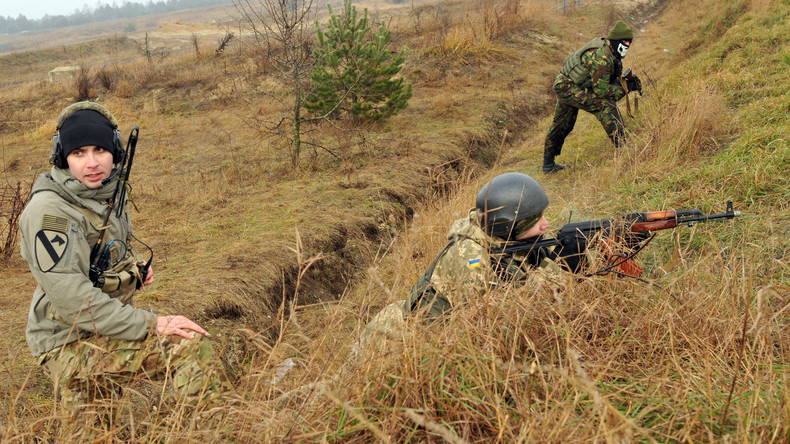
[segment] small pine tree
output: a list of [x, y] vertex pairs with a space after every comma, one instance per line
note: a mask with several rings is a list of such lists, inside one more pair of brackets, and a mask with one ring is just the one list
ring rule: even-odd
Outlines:
[[313, 90], [304, 103], [305, 109], [317, 115], [337, 118], [344, 113], [367, 120], [378, 121], [392, 116], [405, 108], [412, 95], [412, 87], [401, 78], [394, 77], [401, 71], [407, 48], [396, 55], [387, 49], [392, 34], [382, 24], [372, 36], [366, 8], [361, 19], [357, 20], [357, 12], [350, 0], [344, 0], [344, 13], [338, 17], [328, 4], [330, 17], [325, 32], [316, 22], [318, 43], [313, 52], [316, 62], [310, 76], [313, 82]]

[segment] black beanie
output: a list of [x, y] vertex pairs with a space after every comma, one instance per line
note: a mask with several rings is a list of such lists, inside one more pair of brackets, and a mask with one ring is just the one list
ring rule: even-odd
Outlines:
[[83, 109], [74, 112], [64, 121], [59, 130], [59, 136], [62, 149], [63, 161], [73, 151], [84, 146], [94, 145], [105, 149], [111, 152], [116, 160], [118, 155], [116, 146], [114, 142], [114, 132], [115, 128], [108, 118], [101, 113], [97, 111], [89, 109]]

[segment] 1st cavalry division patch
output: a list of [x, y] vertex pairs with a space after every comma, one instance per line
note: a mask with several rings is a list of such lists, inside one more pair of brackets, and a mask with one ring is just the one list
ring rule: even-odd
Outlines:
[[35, 244], [35, 254], [38, 266], [42, 272], [47, 272], [53, 269], [59, 262], [62, 258], [67, 248], [69, 239], [67, 233], [69, 222], [67, 218], [44, 214], [42, 218], [42, 223], [41, 228], [36, 235]]

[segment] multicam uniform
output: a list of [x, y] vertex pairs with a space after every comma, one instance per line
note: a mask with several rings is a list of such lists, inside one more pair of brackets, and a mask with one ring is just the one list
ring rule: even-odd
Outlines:
[[503, 282], [522, 282], [526, 279], [530, 269], [537, 267], [557, 271], [560, 267], [550, 260], [545, 258], [528, 259], [524, 256], [515, 255], [497, 259], [489, 253], [489, 248], [501, 248], [506, 244], [504, 240], [486, 235], [480, 225], [480, 213], [475, 209], [471, 209], [467, 216], [455, 221], [446, 236], [452, 242], [438, 256], [431, 276], [429, 288], [433, 290], [427, 292], [421, 297], [416, 296], [413, 289], [409, 299], [397, 301], [382, 309], [366, 326], [354, 351], [355, 355], [370, 348], [373, 340], [390, 337], [396, 337], [403, 331], [408, 316], [423, 311], [429, 317], [438, 317], [453, 308], [467, 303]]
[[614, 54], [609, 41], [598, 37], [581, 49], [589, 48], [580, 55], [581, 66], [590, 73], [579, 83], [573, 80], [568, 69], [568, 61], [556, 78], [553, 86], [558, 99], [555, 110], [554, 119], [545, 141], [545, 153], [554, 156], [559, 156], [566, 137], [573, 130], [579, 109], [592, 113], [599, 121], [616, 147], [620, 147], [624, 142], [624, 129], [622, 117], [615, 103], [625, 96], [626, 92], [620, 84], [620, 77], [622, 73], [622, 63]]
[[30, 306], [26, 336], [30, 349], [53, 379], [65, 406], [72, 410], [96, 397], [118, 395], [118, 385], [142, 373], [152, 377], [163, 377], [169, 369], [178, 392], [191, 402], [210, 397], [231, 387], [209, 343], [200, 334], [190, 341], [180, 337], [152, 335], [157, 316], [153, 313], [131, 306], [132, 297], [142, 277], [138, 265], [142, 260], [131, 245], [132, 233], [128, 212], [124, 211], [122, 217], [110, 216], [104, 240], [109, 247], [112, 268], [104, 273], [105, 283], [101, 289], [94, 287], [89, 278], [90, 254], [98, 239], [100, 226], [109, 207], [105, 202], [111, 198], [116, 181], [97, 189], [86, 188], [66, 170], [57, 167], [39, 177], [33, 188], [30, 201], [20, 218], [21, 252], [38, 284]]

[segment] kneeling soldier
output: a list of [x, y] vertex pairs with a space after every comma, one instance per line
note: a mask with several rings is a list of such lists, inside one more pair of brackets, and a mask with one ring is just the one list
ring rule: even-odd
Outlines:
[[[125, 156], [115, 117], [103, 106], [90, 102], [80, 102], [66, 108], [59, 117], [50, 160], [53, 166], [50, 172], [40, 175], [32, 190], [30, 200], [20, 219], [21, 252], [38, 284], [29, 311], [26, 338], [31, 351], [53, 380], [63, 406], [75, 413], [96, 399], [119, 396], [121, 385], [140, 375], [157, 378], [172, 377], [173, 385], [185, 401], [195, 404], [212, 399], [231, 388], [222, 366], [206, 338], [208, 332], [184, 316], [161, 316], [132, 306], [132, 297], [137, 289], [154, 283], [153, 270], [132, 246], [133, 235], [127, 205], [112, 209], [110, 202], [114, 198]], [[108, 267], [91, 280], [91, 252], [97, 244], [102, 246], [101, 252]]]

